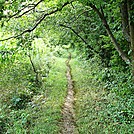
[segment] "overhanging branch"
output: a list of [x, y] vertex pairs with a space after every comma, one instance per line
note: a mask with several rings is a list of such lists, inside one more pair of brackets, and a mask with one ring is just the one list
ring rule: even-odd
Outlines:
[[121, 57], [128, 65], [131, 61], [130, 60], [124, 52], [120, 46], [120, 45], [117, 41], [117, 40], [114, 35], [113, 32], [112, 32], [110, 27], [105, 17], [104, 12], [102, 6], [101, 9], [101, 13], [99, 10], [96, 6], [91, 3], [88, 5], [97, 13], [103, 24], [106, 29], [107, 33], [109, 36], [111, 40], [112, 41], [115, 48], [119, 54], [120, 57], [121, 55]]
[[23, 35], [23, 34], [31, 32], [37, 28], [38, 26], [46, 17], [55, 13], [62, 10], [63, 8], [69, 4], [71, 3], [69, 2], [67, 2], [63, 4], [60, 8], [56, 8], [56, 9], [48, 13], [43, 14], [45, 13], [43, 13], [41, 18], [37, 21], [31, 29], [27, 29], [25, 30], [21, 33], [17, 35], [12, 36], [4, 39], [1, 39], [0, 41], [4, 41], [14, 38], [16, 38]]
[[18, 18], [33, 10], [44, 0], [41, 0], [35, 4], [34, 5], [33, 7], [28, 10], [17, 16], [15, 17]]
[[[74, 29], [68, 26], [61, 24], [58, 25], [69, 29], [74, 33], [77, 35], [75, 36], [77, 36], [86, 44], [88, 44], [85, 39], [78, 34]], [[91, 51], [97, 54], [99, 53], [90, 46], [88, 46]]]
[[[18, 18], [33, 10], [42, 2], [43, 2], [43, 0], [38, 1], [35, 5], [33, 2], [32, 4], [29, 4], [20, 9], [20, 10], [17, 11], [16, 13], [14, 13], [13, 15], [7, 17], [9, 17], [9, 20], [10, 18]], [[25, 9], [30, 8], [28, 10], [24, 11]], [[21, 14], [20, 13], [22, 12], [23, 10], [24, 12]], [[20, 15], [19, 14], [20, 14]]]

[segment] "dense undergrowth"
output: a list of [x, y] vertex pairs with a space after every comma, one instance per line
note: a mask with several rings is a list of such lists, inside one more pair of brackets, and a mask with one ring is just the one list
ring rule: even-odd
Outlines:
[[[60, 133], [61, 129], [61, 124], [62, 116], [61, 112], [67, 91], [66, 68], [65, 62], [68, 56], [67, 51], [60, 51], [60, 53], [50, 54], [50, 52], [46, 55], [42, 54], [33, 56], [32, 59], [35, 66], [39, 73], [39, 80], [41, 84], [37, 86], [36, 79], [36, 74], [33, 70], [33, 68], [29, 60], [29, 58], [24, 55], [20, 55], [14, 62], [7, 62], [1, 63], [0, 70], [1, 68], [0, 86], [1, 84], [0, 93], [0, 134], [6, 134], [56, 134]], [[132, 134], [134, 130], [134, 100], [133, 91], [134, 87], [131, 81], [131, 75], [125, 71], [118, 69], [118, 65], [116, 68], [106, 68], [101, 65], [101, 61], [96, 57], [87, 60], [76, 57], [75, 51], [72, 51], [72, 58], [71, 62], [72, 74], [75, 86], [75, 97], [76, 125], [78, 130], [80, 134], [113, 134], [117, 133], [120, 134]]]
[[[78, 127], [78, 130], [80, 134], [113, 134], [117, 133], [120, 134], [132, 134], [134, 130], [134, 99], [133, 88], [134, 88], [127, 73], [122, 71], [115, 71], [115, 69], [109, 68], [112, 70], [108, 70], [108, 68], [105, 68], [101, 66], [99, 61], [98, 58], [93, 58], [89, 60], [90, 61], [79, 59], [73, 59], [71, 63], [73, 72], [73, 76], [75, 83], [76, 101], [75, 105], [76, 113], [76, 123]], [[108, 71], [108, 73], [105, 72]], [[112, 74], [112, 79], [111, 77]]]
[[[57, 134], [60, 130], [59, 123], [61, 119], [61, 110], [64, 100], [66, 93], [67, 88], [66, 87], [67, 84], [65, 75], [66, 67], [65, 62], [66, 58], [61, 58], [53, 56], [51, 57], [49, 51], [47, 56], [43, 54], [41, 55], [38, 54], [32, 57], [32, 60], [36, 69], [38, 70], [41, 84], [37, 86], [36, 79], [36, 75], [30, 62], [28, 57], [22, 54], [20, 57], [13, 62], [2, 62], [0, 67], [1, 71], [0, 84], [1, 85], [0, 92], [0, 134], [24, 134], [28, 133], [33, 134]], [[47, 65], [49, 61], [49, 69]], [[47, 68], [49, 70], [49, 74], [48, 72]]]

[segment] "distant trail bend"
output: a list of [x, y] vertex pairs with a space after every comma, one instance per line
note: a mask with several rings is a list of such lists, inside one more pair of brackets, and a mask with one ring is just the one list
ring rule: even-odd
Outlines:
[[62, 115], [63, 119], [62, 123], [63, 127], [62, 130], [62, 134], [78, 134], [78, 133], [75, 127], [75, 122], [74, 117], [75, 119], [74, 104], [74, 86], [71, 73], [71, 67], [69, 63], [70, 63], [71, 57], [71, 53], [69, 53], [69, 56], [66, 62], [67, 69], [66, 76], [68, 83], [68, 89], [67, 94], [64, 105], [62, 111]]

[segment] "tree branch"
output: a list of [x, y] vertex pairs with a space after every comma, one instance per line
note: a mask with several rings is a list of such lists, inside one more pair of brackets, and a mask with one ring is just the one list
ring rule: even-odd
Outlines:
[[37, 28], [38, 26], [46, 17], [55, 13], [62, 10], [63, 8], [69, 4], [71, 3], [69, 2], [67, 2], [63, 4], [60, 8], [56, 8], [56, 9], [48, 13], [43, 14], [45, 13], [43, 13], [41, 18], [37, 21], [31, 29], [27, 29], [25, 30], [21, 33], [17, 35], [12, 36], [4, 39], [1, 39], [0, 41], [4, 41], [14, 38], [16, 38], [23, 35], [23, 34], [31, 32]]
[[14, 17], [17, 18], [18, 18], [24, 15], [34, 9], [36, 8], [34, 7], [36, 7], [44, 0], [41, 0], [35, 4], [34, 5], [33, 7], [19, 15], [19, 16]]
[[[73, 23], [74, 22], [78, 20], [83, 14], [89, 11], [90, 10], [85, 10], [87, 11], [84, 11], [77, 16], [74, 15], [72, 18], [73, 18], [71, 21], [71, 18], [69, 23]], [[64, 23], [68, 23], [68, 22], [66, 22]]]
[[[23, 7], [22, 9], [18, 10], [19, 11], [14, 14], [8, 17], [10, 18], [14, 18], [12, 17], [17, 18], [18, 18], [29, 12], [34, 9], [42, 2], [44, 1], [42, 0], [38, 1], [36, 4], [32, 3], [34, 4], [29, 4]], [[18, 14], [22, 12], [22, 11], [26, 9], [26, 8], [30, 8], [30, 9], [26, 11], [19, 15]], [[18, 15], [18, 16], [17, 17], [17, 15]]]
[[130, 60], [127, 56], [123, 51], [120, 46], [113, 34], [108, 23], [107, 22], [107, 21], [104, 15], [103, 9], [101, 7], [101, 13], [99, 10], [96, 6], [91, 3], [88, 5], [97, 13], [101, 20], [103, 24], [106, 29], [107, 33], [109, 36], [111, 40], [112, 41], [115, 48], [119, 54], [120, 57], [121, 55], [121, 57], [127, 64], [130, 63]]
[[[68, 26], [61, 24], [58, 25], [69, 29], [73, 32], [86, 44], [88, 44], [85, 39], [78, 34], [74, 29]], [[99, 53], [90, 46], [88, 46], [92, 52], [93, 52], [97, 54]]]

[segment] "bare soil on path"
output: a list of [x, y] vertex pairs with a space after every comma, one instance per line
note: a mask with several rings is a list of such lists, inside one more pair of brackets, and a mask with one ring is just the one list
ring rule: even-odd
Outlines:
[[69, 54], [69, 56], [66, 62], [67, 70], [66, 75], [68, 83], [68, 89], [67, 94], [64, 105], [62, 111], [62, 118], [63, 118], [62, 123], [63, 127], [62, 125], [62, 132], [60, 133], [65, 134], [78, 134], [78, 133], [75, 127], [75, 119], [74, 104], [74, 86], [71, 73], [71, 67], [69, 63], [71, 59], [71, 54]]

